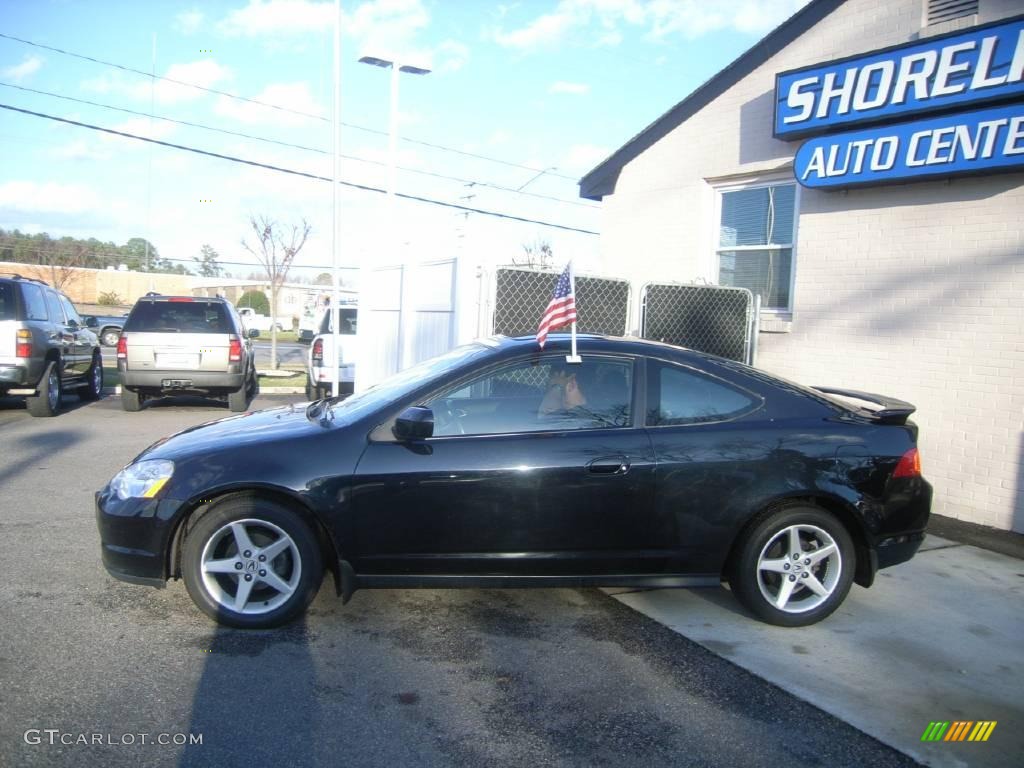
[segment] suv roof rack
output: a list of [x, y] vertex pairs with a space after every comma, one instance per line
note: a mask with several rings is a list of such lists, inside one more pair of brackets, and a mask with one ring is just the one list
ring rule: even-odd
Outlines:
[[49, 284], [42, 280], [37, 278], [27, 277], [23, 276], [19, 273], [11, 271], [0, 271], [0, 275], [8, 275], [16, 280], [31, 281], [42, 285], [49, 286]]

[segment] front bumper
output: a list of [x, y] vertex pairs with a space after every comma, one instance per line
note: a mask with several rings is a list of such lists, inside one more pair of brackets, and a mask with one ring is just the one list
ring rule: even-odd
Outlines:
[[109, 574], [120, 580], [162, 588], [169, 577], [169, 553], [171, 539], [182, 503], [178, 500], [133, 498], [121, 500], [106, 486], [95, 494], [96, 516], [100, 536], [102, 561]]

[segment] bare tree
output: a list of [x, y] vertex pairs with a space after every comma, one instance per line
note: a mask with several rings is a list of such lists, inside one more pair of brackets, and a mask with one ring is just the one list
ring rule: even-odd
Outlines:
[[521, 265], [518, 260], [513, 257], [513, 264], [516, 266], [525, 266], [531, 269], [547, 269], [551, 267], [553, 262], [553, 252], [549, 242], [542, 239], [536, 239], [533, 244], [526, 243], [522, 245], [525, 257], [524, 261]]
[[59, 241], [49, 241], [39, 251], [40, 266], [35, 266], [24, 269], [26, 276], [46, 282], [59, 290], [66, 292], [76, 283], [80, 281], [85, 273], [80, 269], [88, 266], [91, 249], [84, 244]]
[[311, 225], [303, 218], [300, 225], [283, 226], [266, 215], [250, 215], [249, 220], [254, 239], [251, 245], [244, 237], [241, 242], [242, 246], [255, 256], [264, 269], [270, 281], [270, 311], [271, 317], [272, 365], [274, 369], [280, 368], [277, 353], [277, 304], [280, 287], [285, 281], [295, 258], [305, 244], [311, 230]]

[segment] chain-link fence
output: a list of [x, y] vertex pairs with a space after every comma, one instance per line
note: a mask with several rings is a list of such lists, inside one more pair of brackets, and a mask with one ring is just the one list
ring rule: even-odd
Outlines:
[[[495, 295], [493, 333], [512, 337], [535, 334], [544, 311], [551, 300], [559, 273], [513, 268], [499, 268], [495, 274]], [[576, 276], [575, 283], [578, 316], [577, 332], [622, 336], [626, 333], [630, 296], [630, 286], [627, 280], [580, 276]]]
[[705, 285], [647, 284], [642, 293], [642, 337], [686, 347], [743, 362], [752, 362], [751, 335], [753, 300], [751, 292], [747, 289]]

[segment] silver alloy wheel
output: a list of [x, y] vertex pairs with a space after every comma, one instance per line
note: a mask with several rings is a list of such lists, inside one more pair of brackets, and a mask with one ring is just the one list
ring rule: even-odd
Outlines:
[[298, 549], [292, 538], [280, 527], [265, 520], [245, 519], [231, 522], [218, 529], [207, 541], [202, 551], [201, 566], [203, 584], [210, 597], [221, 607], [244, 615], [256, 615], [273, 611], [291, 598], [300, 581], [302, 565]]
[[47, 388], [47, 398], [49, 407], [51, 411], [55, 411], [59, 408], [60, 394], [60, 384], [59, 375], [56, 368], [56, 364], [52, 364], [48, 373]]
[[116, 346], [118, 342], [120, 335], [119, 331], [108, 330], [103, 333], [102, 339], [102, 343], [107, 346]]
[[839, 582], [843, 566], [839, 547], [831, 535], [820, 527], [808, 524], [796, 524], [782, 529], [772, 536], [761, 551], [757, 564], [757, 582], [762, 595], [771, 605], [784, 612], [796, 614], [813, 610], [829, 599]]
[[98, 359], [94, 359], [92, 370], [92, 390], [98, 395], [102, 389], [102, 362]]

